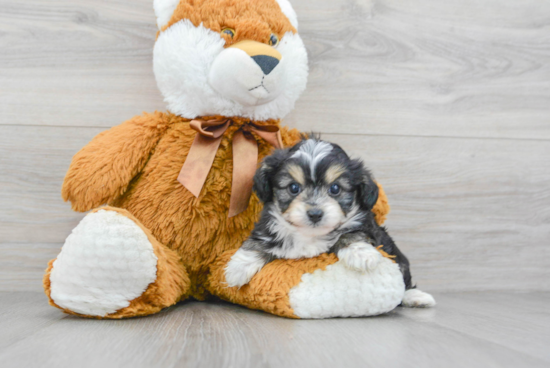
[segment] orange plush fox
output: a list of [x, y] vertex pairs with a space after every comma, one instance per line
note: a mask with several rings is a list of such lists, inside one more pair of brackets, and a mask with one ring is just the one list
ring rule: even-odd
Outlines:
[[[144, 114], [100, 134], [74, 156], [63, 185], [62, 196], [77, 211], [91, 211], [70, 234], [58, 257], [50, 262], [44, 278], [44, 287], [51, 304], [68, 313], [97, 318], [119, 318], [149, 315], [189, 297], [201, 300], [214, 296], [249, 307], [292, 318], [315, 318], [374, 315], [390, 311], [400, 303], [405, 293], [401, 274], [397, 266], [386, 258], [374, 272], [362, 273], [345, 268], [335, 256], [325, 254], [312, 259], [278, 260], [268, 264], [248, 284], [239, 289], [226, 287], [224, 272], [226, 264], [250, 233], [262, 208], [255, 194], [249, 197], [232, 188], [237, 138], [253, 143], [259, 160], [269, 154], [274, 145], [261, 133], [277, 131], [281, 118], [290, 112], [307, 83], [307, 54], [297, 30], [296, 14], [287, 0], [155, 0], [154, 5], [159, 31], [154, 51], [155, 76], [170, 112]], [[189, 171], [183, 167], [192, 150], [198, 150], [198, 170], [206, 170], [203, 183]], [[201, 139], [216, 144], [211, 162], [200, 162]], [[299, 139], [299, 131], [280, 128], [281, 143], [289, 147]], [[380, 223], [389, 209], [382, 190], [374, 211]], [[229, 214], [231, 203], [239, 195], [246, 200], [240, 211]]]

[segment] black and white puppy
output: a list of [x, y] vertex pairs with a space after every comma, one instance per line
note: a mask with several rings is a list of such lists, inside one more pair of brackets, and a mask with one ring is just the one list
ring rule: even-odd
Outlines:
[[378, 188], [370, 173], [359, 160], [352, 159], [337, 145], [316, 139], [306, 139], [291, 148], [276, 151], [264, 159], [254, 178], [254, 189], [264, 206], [260, 219], [250, 236], [233, 256], [226, 268], [226, 279], [228, 286], [244, 286], [267, 263], [277, 258], [290, 259], [315, 257], [323, 253], [332, 252], [348, 267], [360, 271], [374, 269], [383, 257], [376, 247], [380, 245], [385, 252], [393, 256], [402, 271], [407, 291], [403, 300], [404, 306], [433, 306], [435, 302], [432, 296], [413, 287], [407, 258], [402, 254], [384, 228], [376, 223], [372, 209], [378, 198]]

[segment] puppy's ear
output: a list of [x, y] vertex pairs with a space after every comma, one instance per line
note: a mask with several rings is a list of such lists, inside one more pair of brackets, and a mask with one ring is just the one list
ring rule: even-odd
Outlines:
[[379, 193], [379, 189], [377, 184], [370, 178], [364, 182], [361, 186], [362, 198], [362, 204], [366, 210], [372, 210], [378, 199]]
[[271, 155], [266, 157], [262, 162], [259, 169], [255, 172], [253, 189], [256, 193], [258, 197], [263, 203], [267, 203], [273, 201], [273, 181], [275, 175], [280, 168], [282, 164], [286, 159], [288, 155], [288, 149], [283, 150], [277, 150]]
[[374, 181], [371, 174], [368, 169], [366, 169], [361, 161], [357, 160], [352, 160], [355, 167], [356, 167], [357, 171], [356, 171], [360, 176], [358, 179], [359, 183], [358, 188], [358, 201], [362, 209], [371, 211], [378, 199], [379, 194], [379, 190], [378, 186]]

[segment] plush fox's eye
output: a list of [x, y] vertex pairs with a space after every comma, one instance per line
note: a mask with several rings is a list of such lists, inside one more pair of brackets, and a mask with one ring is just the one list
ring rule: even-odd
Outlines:
[[230, 28], [224, 28], [223, 30], [222, 28], [221, 34], [224, 34], [230, 36], [232, 38], [233, 38], [235, 34], [235, 30], [234, 30]]
[[279, 39], [278, 38], [275, 34], [271, 34], [270, 38], [269, 43], [271, 46], [275, 46], [279, 43]]

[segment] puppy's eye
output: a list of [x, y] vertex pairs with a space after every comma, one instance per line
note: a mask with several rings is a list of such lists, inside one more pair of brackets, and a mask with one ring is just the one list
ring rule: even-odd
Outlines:
[[289, 185], [288, 189], [291, 194], [296, 195], [299, 193], [300, 193], [301, 189], [300, 185], [296, 184], [297, 183], [293, 183]]
[[275, 46], [279, 43], [279, 39], [276, 34], [271, 34], [270, 38], [269, 43], [271, 46]]
[[338, 195], [341, 191], [341, 189], [339, 185], [337, 184], [332, 184], [330, 188], [329, 189], [329, 193], [332, 195]]
[[235, 34], [235, 30], [234, 30], [230, 28], [223, 28], [221, 32], [222, 35], [227, 35], [233, 38]]

